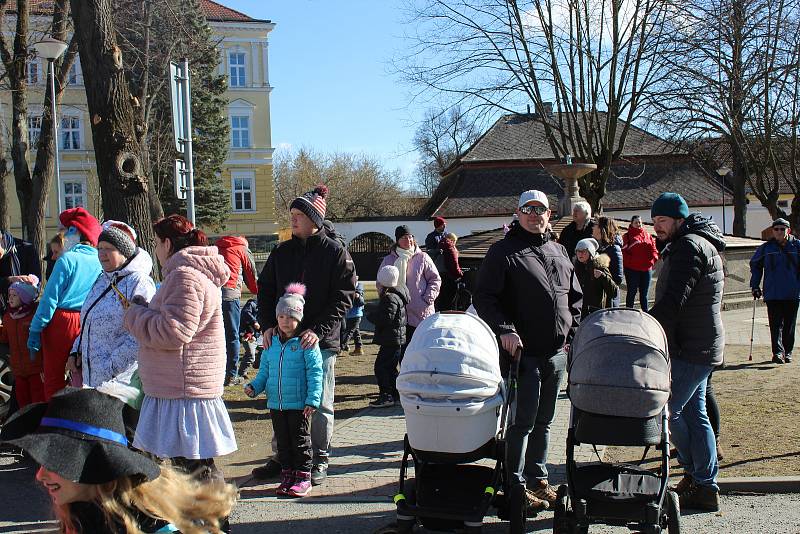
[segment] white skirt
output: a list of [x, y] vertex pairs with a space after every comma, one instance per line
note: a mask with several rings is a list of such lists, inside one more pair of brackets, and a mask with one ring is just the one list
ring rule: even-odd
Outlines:
[[231, 422], [227, 410], [221, 397], [212, 399], [164, 399], [145, 396], [143, 402], [133, 444], [137, 448], [163, 458], [183, 457], [189, 459], [204, 459], [227, 455], [237, 450], [237, 446]]

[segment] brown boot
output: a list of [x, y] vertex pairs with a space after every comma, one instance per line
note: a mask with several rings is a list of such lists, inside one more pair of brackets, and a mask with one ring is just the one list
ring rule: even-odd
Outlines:
[[554, 505], [557, 499], [557, 493], [554, 487], [550, 485], [547, 479], [540, 479], [533, 482], [533, 488], [530, 490], [536, 498], [546, 501], [551, 507]]
[[684, 475], [682, 479], [675, 486], [670, 489], [676, 493], [680, 496], [694, 486], [694, 482], [693, 478], [689, 475]]
[[354, 356], [362, 356], [364, 353], [361, 345], [356, 345], [354, 351], [350, 353]]
[[688, 509], [698, 510], [712, 512], [717, 512], [719, 509], [719, 494], [718, 490], [710, 486], [703, 486], [695, 484], [691, 488], [680, 495], [679, 500], [681, 510]]
[[549, 508], [549, 502], [538, 498], [533, 491], [526, 489], [525, 494], [526, 507], [527, 513], [531, 513], [534, 514]]

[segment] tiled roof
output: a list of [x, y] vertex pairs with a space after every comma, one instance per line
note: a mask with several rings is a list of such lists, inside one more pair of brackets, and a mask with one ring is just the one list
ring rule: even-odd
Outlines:
[[[208, 21], [225, 22], [270, 22], [252, 18], [240, 12], [225, 6], [212, 0], [200, 0], [200, 6]], [[30, 15], [48, 15], [52, 14], [54, 4], [53, 0], [30, 0], [29, 5]], [[10, 3], [8, 10], [9, 13], [15, 13], [15, 3]]]
[[[469, 148], [461, 159], [462, 162], [544, 159], [554, 159], [553, 153], [546, 140], [545, 129], [540, 116], [533, 114], [514, 114], [501, 116], [480, 139]], [[647, 156], [682, 153], [669, 143], [633, 125], [628, 132], [622, 157]], [[604, 113], [597, 113], [598, 120], [605, 121], [608, 115]], [[617, 140], [622, 133], [620, 126], [617, 131]]]
[[[500, 162], [496, 165], [485, 164], [478, 166], [463, 165], [460, 169], [446, 177], [423, 212], [424, 216], [463, 217], [479, 217], [513, 214], [520, 192], [530, 189], [539, 189], [547, 194], [553, 207], [557, 205], [557, 199], [563, 195], [563, 186], [560, 180], [552, 176], [537, 162], [510, 165]], [[620, 163], [612, 165], [612, 175], [608, 180], [606, 194], [602, 202], [604, 209], [647, 209], [658, 195], [665, 191], [679, 191], [691, 206], [721, 205], [721, 192], [719, 184], [692, 159], [686, 156], [673, 156]]]

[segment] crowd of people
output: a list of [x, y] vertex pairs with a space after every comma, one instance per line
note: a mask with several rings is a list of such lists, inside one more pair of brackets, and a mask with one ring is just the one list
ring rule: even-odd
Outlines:
[[[395, 381], [406, 348], [419, 324], [438, 310], [450, 308], [463, 271], [458, 261], [457, 238], [439, 217], [421, 249], [409, 227], [401, 224], [377, 274], [378, 304], [367, 313], [363, 284], [358, 281], [351, 256], [325, 217], [328, 189], [320, 185], [290, 203], [292, 237], [276, 246], [259, 275], [245, 238], [223, 237], [212, 246], [206, 235], [183, 217], [173, 214], [154, 223], [155, 253], [163, 279], [158, 284], [152, 279], [153, 259], [138, 243], [136, 230], [121, 220], [101, 223], [81, 207], [60, 213], [61, 233], [49, 243], [51, 265], [42, 291], [39, 256], [31, 245], [4, 232], [0, 238], [0, 342], [9, 345], [18, 411], [3, 428], [1, 439], [21, 447], [42, 466], [36, 476], [51, 493], [58, 518], [76, 532], [89, 532], [84, 525], [107, 524], [109, 532], [170, 526], [184, 532], [224, 532], [235, 495], [214, 460], [235, 451], [238, 445], [222, 396], [226, 385], [241, 384], [250, 398], [265, 392], [273, 426], [272, 454], [252, 472], [255, 479], [280, 478], [277, 494], [301, 498], [326, 480], [333, 432], [336, 358], [353, 340], [354, 354], [362, 354], [361, 320], [365, 315], [375, 327], [374, 344], [380, 345], [374, 368], [379, 394], [372, 407], [394, 406], [399, 402]], [[519, 360], [518, 391], [507, 435], [508, 479], [526, 484], [528, 508], [535, 511], [554, 505], [557, 493], [548, 481], [547, 452], [557, 396], [565, 377], [570, 342], [580, 321], [595, 310], [619, 305], [623, 279], [629, 308], [637, 301], [665, 327], [672, 362], [671, 439], [686, 474], [676, 488], [684, 508], [718, 510], [719, 416], [711, 390], [711, 375], [723, 362], [724, 334], [721, 319], [724, 239], [714, 222], [690, 210], [681, 195], [664, 192], [653, 204], [651, 212], [657, 242], [635, 215], [622, 237], [613, 218], [594, 217], [585, 202], [575, 204], [572, 222], [557, 236], [551, 231], [549, 199], [539, 190], [521, 193], [513, 222], [485, 256], [474, 287], [474, 310], [498, 336], [504, 368]], [[769, 312], [774, 362], [791, 363], [800, 288], [800, 246], [783, 218], [772, 223], [773, 238], [760, 247], [751, 261], [753, 298], [765, 298]], [[652, 309], [648, 302], [652, 271], [659, 257], [661, 264]], [[76, 445], [62, 457], [55, 458], [47, 442]], [[241, 307], [243, 285], [257, 296]], [[95, 441], [108, 452], [100, 457], [89, 453]], [[248, 382], [247, 369], [257, 366], [258, 374]], [[174, 503], [164, 498], [165, 489], [175, 493]], [[208, 506], [191, 505], [202, 495]]]

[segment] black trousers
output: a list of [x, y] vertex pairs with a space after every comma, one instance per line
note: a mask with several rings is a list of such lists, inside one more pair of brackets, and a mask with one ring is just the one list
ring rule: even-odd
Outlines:
[[708, 376], [706, 384], [706, 407], [707, 413], [715, 438], [719, 439], [721, 426], [720, 419], [721, 418], [719, 406], [715, 397], [713, 386], [711, 381], [713, 374], [713, 370], [712, 373]]
[[398, 367], [400, 360], [401, 346], [394, 344], [387, 344], [380, 346], [374, 365], [374, 371], [380, 394], [387, 395], [397, 396], [396, 389], [396, 379], [398, 375]]
[[341, 338], [341, 344], [342, 348], [347, 345], [351, 337], [351, 335], [356, 347], [362, 346], [362, 342], [360, 328], [361, 317], [346, 318], [344, 321]]
[[795, 331], [799, 300], [794, 299], [792, 300], [776, 300], [766, 301], [771, 337], [772, 351], [773, 355], [780, 355], [791, 354], [793, 349], [795, 338]]
[[312, 467], [312, 458], [313, 460], [309, 418], [304, 417], [302, 410], [277, 410], [271, 409], [271, 415], [273, 428], [277, 443], [277, 453], [278, 461], [283, 469], [290, 469], [295, 471], [310, 472]]

